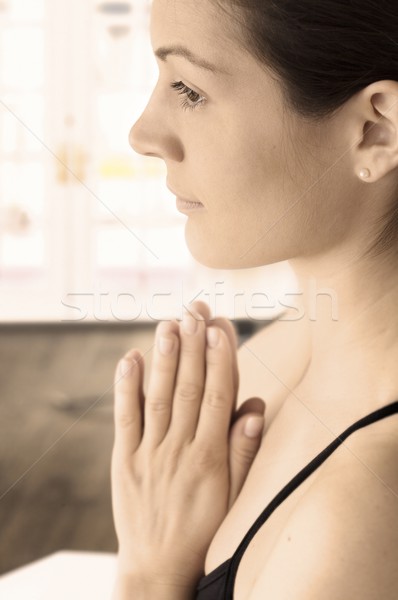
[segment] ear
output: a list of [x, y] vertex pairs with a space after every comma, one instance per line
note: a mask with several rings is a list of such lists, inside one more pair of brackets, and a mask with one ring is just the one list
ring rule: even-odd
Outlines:
[[373, 182], [378, 180], [394, 169], [398, 167], [398, 82], [387, 80], [376, 82], [368, 86], [357, 95], [355, 105], [356, 115], [360, 129], [356, 128], [356, 133], [360, 133], [354, 146], [353, 145], [355, 171], [357, 175], [362, 168], [369, 168], [371, 175], [365, 180]]

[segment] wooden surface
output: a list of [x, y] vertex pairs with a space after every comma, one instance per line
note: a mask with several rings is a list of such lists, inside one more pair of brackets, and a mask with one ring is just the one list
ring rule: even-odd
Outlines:
[[[59, 550], [82, 550], [116, 552], [117, 544], [112, 519], [110, 489], [110, 459], [113, 440], [113, 379], [116, 363], [129, 348], [136, 347], [146, 353], [147, 376], [151, 363], [154, 326], [128, 325], [32, 325], [0, 325], [0, 574]], [[241, 340], [248, 334], [241, 329]]]

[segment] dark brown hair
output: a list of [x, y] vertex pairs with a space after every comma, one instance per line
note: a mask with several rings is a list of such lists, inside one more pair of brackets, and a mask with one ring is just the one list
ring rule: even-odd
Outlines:
[[[228, 11], [229, 15], [240, 22], [244, 46], [277, 76], [288, 107], [302, 117], [317, 121], [329, 117], [357, 92], [374, 82], [381, 80], [398, 80], [398, 0], [217, 0], [219, 6]], [[371, 257], [390, 251], [398, 252], [398, 197], [396, 197], [381, 221], [376, 224], [379, 232], [377, 238], [365, 253]]]

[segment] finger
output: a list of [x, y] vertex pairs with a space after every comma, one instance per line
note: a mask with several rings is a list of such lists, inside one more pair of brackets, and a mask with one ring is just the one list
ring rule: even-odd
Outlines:
[[[212, 446], [219, 449], [223, 448], [227, 441], [231, 418], [234, 391], [233, 385], [231, 349], [227, 335], [223, 330], [217, 327], [208, 327], [207, 332], [206, 365], [206, 380], [204, 393], [196, 435], [197, 442], [204, 447]], [[216, 339], [212, 339], [214, 334]]]
[[205, 320], [207, 325], [208, 325], [211, 319], [212, 319], [210, 307], [205, 302], [198, 300], [196, 300], [186, 308], [186, 310], [191, 310], [196, 313], [200, 314]]
[[183, 319], [180, 325], [180, 352], [173, 404], [170, 434], [175, 442], [182, 443], [186, 440], [191, 441], [195, 436], [205, 384], [205, 373], [206, 325], [202, 316], [190, 310], [184, 312]]
[[223, 329], [229, 338], [233, 352], [234, 382], [235, 395], [237, 396], [239, 385], [239, 377], [237, 357], [235, 350], [237, 350], [238, 342], [238, 336], [235, 328], [231, 321], [224, 317], [218, 317], [212, 318], [210, 309], [208, 305], [202, 301], [197, 300], [190, 305], [193, 311], [203, 316], [207, 326], [217, 326]]
[[231, 424], [235, 423], [238, 419], [242, 418], [245, 414], [252, 413], [258, 413], [263, 415], [266, 409], [266, 405], [265, 401], [258, 397], [253, 397], [246, 400], [242, 403], [237, 411], [235, 411], [232, 417], [232, 422]]
[[233, 505], [241, 490], [246, 478], [260, 447], [264, 425], [264, 415], [257, 413], [252, 413], [247, 415], [246, 414], [235, 423], [231, 429], [230, 434], [229, 452], [230, 482], [229, 509]]
[[164, 321], [159, 323], [156, 330], [154, 350], [145, 403], [144, 419], [145, 417], [144, 441], [153, 447], [159, 446], [167, 432], [170, 423], [176, 374], [179, 356], [179, 338], [175, 331], [177, 323]]
[[115, 396], [114, 407], [115, 441], [115, 450], [120, 456], [129, 457], [135, 452], [141, 441], [142, 435], [142, 413], [139, 400], [140, 376], [140, 370], [136, 361], [141, 358], [139, 350], [129, 351], [129, 358], [120, 360], [115, 372], [114, 383]]
[[143, 383], [144, 385], [145, 367], [144, 357], [140, 354], [138, 355], [135, 349], [131, 349], [125, 354], [124, 358], [131, 358], [136, 361], [139, 369], [139, 379], [138, 394], [140, 407], [141, 411], [142, 421], [142, 427], [144, 427], [144, 411], [145, 401], [144, 390]]
[[212, 320], [211, 325], [219, 327], [223, 329], [227, 335], [231, 345], [232, 353], [233, 372], [235, 397], [234, 402], [234, 411], [236, 407], [236, 400], [238, 392], [239, 386], [239, 376], [237, 356], [237, 351], [238, 339], [235, 328], [229, 319], [222, 317], [217, 317]]

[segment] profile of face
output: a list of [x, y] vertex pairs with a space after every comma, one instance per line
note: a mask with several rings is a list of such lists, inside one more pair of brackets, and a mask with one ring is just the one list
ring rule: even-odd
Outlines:
[[130, 131], [130, 145], [140, 154], [162, 158], [167, 168], [167, 184], [179, 197], [203, 204], [203, 209], [187, 212], [185, 235], [188, 248], [196, 260], [209, 267], [227, 269], [256, 267], [296, 257], [321, 253], [343, 241], [354, 222], [358, 207], [353, 199], [353, 172], [344, 161], [335, 161], [346, 150], [345, 141], [335, 120], [317, 124], [301, 118], [287, 109], [278, 78], [242, 46], [237, 24], [209, 0], [153, 0], [151, 17], [151, 41], [159, 65], [159, 78], [146, 108]]

